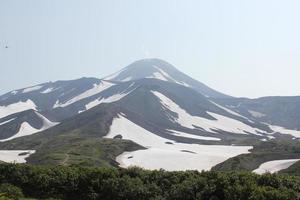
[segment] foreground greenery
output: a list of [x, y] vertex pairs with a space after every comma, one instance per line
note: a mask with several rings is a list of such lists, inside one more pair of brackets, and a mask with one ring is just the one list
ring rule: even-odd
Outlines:
[[249, 172], [199, 172], [195, 171], [179, 172], [153, 171], [149, 171], [136, 168], [125, 169], [109, 168], [91, 168], [69, 167], [60, 166], [52, 167], [9, 164], [2, 164], [0, 167], [0, 199], [22, 199], [26, 198], [39, 199], [82, 199], [87, 200], [91, 199], [112, 200], [126, 199], [133, 200], [169, 200], [179, 200], [183, 199], [188, 200], [196, 199], [211, 200], [239, 200], [257, 200], [270, 199], [287, 200], [300, 199], [300, 177], [284, 175], [274, 175], [268, 174], [260, 176]]
[[[58, 165], [71, 166], [96, 167], [106, 167], [117, 166], [118, 164], [115, 160], [117, 156], [121, 154], [125, 151], [135, 151], [144, 148], [132, 142], [127, 140], [115, 139], [109, 139], [97, 137], [85, 137], [81, 135], [70, 134], [68, 135], [60, 135], [41, 142], [41, 144], [37, 149], [36, 147], [36, 153], [32, 154], [27, 160], [28, 164], [45, 165]], [[28, 148], [21, 146], [20, 148], [26, 150], [31, 149], [35, 149], [30, 146]], [[5, 149], [19, 149], [19, 148], [15, 147], [9, 148], [9, 147]], [[34, 141], [28, 142], [29, 145], [37, 141], [33, 140]], [[7, 144], [11, 144], [13, 141]]]
[[[267, 142], [259, 142], [253, 145], [253, 148], [249, 154], [242, 154], [235, 157], [229, 159], [224, 162], [219, 164], [212, 168], [212, 170], [221, 171], [252, 171], [258, 168], [262, 163], [275, 160], [288, 159], [300, 159], [300, 145], [299, 141], [289, 140], [272, 140]], [[290, 166], [291, 170], [286, 170], [282, 172], [291, 174], [300, 175], [300, 162]]]

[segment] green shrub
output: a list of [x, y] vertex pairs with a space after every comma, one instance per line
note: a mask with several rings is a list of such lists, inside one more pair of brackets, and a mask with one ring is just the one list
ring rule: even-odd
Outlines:
[[13, 185], [6, 183], [0, 185], [0, 193], [4, 194], [4, 196], [9, 198], [11, 199], [18, 200], [23, 197], [23, 194], [21, 189]]
[[92, 168], [70, 167], [57, 166], [55, 167], [45, 167], [15, 164], [0, 165], [0, 183], [6, 183], [0, 185], [0, 193], [5, 194], [0, 200], [17, 199], [22, 199], [22, 190], [25, 196], [37, 199], [86, 200], [129, 200], [133, 199], [142, 200], [246, 200], [300, 200], [300, 177], [284, 175], [276, 175], [269, 174], [263, 175], [259, 175], [249, 172], [199, 172], [195, 171], [177, 172], [169, 172], [161, 170], [151, 171], [145, 170], [138, 168], [123, 169], [109, 168]]

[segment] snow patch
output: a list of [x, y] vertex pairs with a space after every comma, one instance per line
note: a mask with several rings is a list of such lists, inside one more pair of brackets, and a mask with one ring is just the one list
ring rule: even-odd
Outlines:
[[106, 81], [102, 81], [98, 84], [94, 84], [93, 88], [86, 91], [71, 99], [64, 103], [59, 103], [59, 101], [56, 102], [53, 108], [61, 107], [65, 107], [74, 103], [81, 100], [89, 97], [100, 93], [105, 90], [116, 84], [114, 84]]
[[46, 94], [51, 93], [51, 92], [55, 90], [55, 89], [51, 87], [52, 88], [48, 88], [44, 90], [41, 92], [39, 93]]
[[165, 71], [154, 65], [153, 66], [157, 71], [152, 74], [152, 75], [145, 77], [146, 78], [151, 78], [158, 79], [163, 81], [167, 81], [167, 82], [169, 81], [182, 85], [186, 87], [192, 87], [186, 83], [178, 81], [172, 77], [167, 73]]
[[262, 133], [266, 133], [268, 132], [255, 128], [254, 128], [248, 125], [234, 119], [230, 118], [217, 114], [210, 112], [206, 112], [210, 115], [217, 119], [216, 121], [214, 120], [209, 120], [211, 123], [212, 128], [209, 129], [214, 130], [218, 130], [235, 133], [244, 134], [251, 133], [255, 135], [258, 135], [263, 136], [258, 132]]
[[88, 110], [94, 107], [103, 103], [110, 103], [115, 102], [120, 100], [127, 95], [129, 94], [127, 93], [122, 93], [120, 94], [116, 94], [106, 98], [97, 99], [89, 103], [85, 106], [86, 108], [86, 110]]
[[192, 134], [186, 133], [180, 131], [172, 130], [168, 130], [167, 128], [167, 131], [171, 132], [173, 136], [174, 135], [176, 136], [188, 138], [202, 140], [215, 141], [219, 141], [222, 139], [218, 138], [205, 136], [200, 136]]
[[97, 99], [89, 103], [85, 106], [86, 108], [86, 110], [88, 110], [103, 103], [112, 103], [120, 100], [129, 94], [137, 88], [135, 88], [133, 89], [128, 92], [128, 89], [132, 87], [134, 84], [133, 82], [129, 87], [122, 92], [118, 94], [115, 94], [111, 96], [105, 98]]
[[14, 135], [13, 136], [6, 139], [0, 140], [0, 142], [3, 142], [11, 140], [16, 138], [30, 135], [39, 131], [40, 130], [33, 127], [27, 122], [23, 122], [20, 127], [19, 132]]
[[261, 118], [267, 116], [264, 114], [256, 111], [248, 110], [248, 111], [253, 117], [257, 118]]
[[163, 76], [166, 81], [169, 81], [166, 79], [168, 79], [176, 83], [187, 87], [192, 87], [186, 83], [178, 81], [172, 77], [170, 75], [160, 68], [154, 65], [153, 67], [159, 71], [159, 73]]
[[236, 116], [249, 120], [249, 119], [241, 115], [240, 114], [235, 112], [231, 110], [216, 103], [212, 101], [209, 101], [212, 103], [216, 106], [222, 109], [223, 110], [224, 110], [229, 113]]
[[14, 118], [10, 119], [6, 121], [0, 123], [0, 126], [8, 123], [16, 119], [17, 118]]
[[300, 160], [300, 159], [288, 159], [284, 160], [277, 160], [266, 162], [260, 165], [259, 168], [253, 171], [254, 172], [258, 174], [271, 173], [275, 173], [284, 169], [286, 169], [293, 165], [295, 163]]
[[59, 124], [59, 122], [53, 122], [48, 119], [44, 116], [37, 112], [34, 112], [42, 119], [43, 123], [43, 129], [42, 127], [41, 131], [44, 130], [45, 130], [51, 127], [55, 126]]
[[36, 85], [38, 86], [34, 86], [23, 89], [22, 93], [26, 93], [35, 91], [40, 89], [44, 86], [40, 85]]
[[130, 77], [128, 77], [122, 80], [120, 81], [125, 82], [130, 81], [134, 78]]
[[279, 133], [291, 135], [297, 138], [300, 138], [300, 131], [296, 130], [292, 130], [282, 127], [273, 125], [269, 125], [270, 128], [275, 132], [279, 132]]
[[[140, 150], [132, 152], [125, 152], [117, 157], [117, 161], [119, 162], [121, 167], [137, 166], [152, 170], [162, 168], [169, 171], [186, 170], [209, 170], [214, 166], [230, 158], [244, 153], [248, 153], [252, 146], [235, 146], [213, 145], [186, 144], [163, 138], [148, 131], [132, 122], [122, 115], [118, 115], [118, 117], [114, 119], [109, 132], [106, 138], [113, 138], [118, 135], [122, 135], [122, 138], [134, 141], [138, 144], [147, 148], [146, 150]], [[189, 152], [195, 152], [193, 153], [187, 153]]]
[[268, 136], [270, 135], [266, 136], [271, 140], [276, 138], [273, 136]]
[[30, 155], [35, 153], [35, 150], [0, 150], [0, 160], [4, 162], [11, 163], [26, 163], [26, 160], [24, 160], [30, 156]]
[[27, 101], [23, 102], [22, 101], [8, 105], [9, 106], [0, 106], [0, 118], [6, 117], [6, 116], [20, 112], [31, 109], [36, 110], [36, 106], [37, 107], [34, 102], [29, 99]]
[[154, 72], [151, 76], [147, 76], [146, 78], [151, 78], [158, 79], [164, 81], [168, 81], [162, 74], [158, 72]]
[[165, 109], [177, 113], [178, 117], [177, 118], [173, 117], [173, 121], [179, 124], [184, 127], [191, 129], [195, 129], [195, 126], [203, 129], [209, 132], [217, 133], [217, 130], [240, 134], [245, 134], [250, 133], [257, 134], [257, 132], [266, 132], [252, 127], [237, 120], [211, 112], [206, 112], [217, 120], [212, 120], [201, 117], [191, 115], [170, 99], [161, 93], [155, 91], [151, 91], [154, 95], [160, 99], [160, 101]]
[[18, 132], [14, 135], [8, 138], [1, 140], [0, 141], [1, 142], [9, 141], [10, 140], [21, 137], [31, 135], [35, 133], [40, 132], [56, 125], [60, 123], [52, 122], [42, 115], [40, 113], [36, 112], [35, 113], [42, 119], [43, 123], [43, 127], [41, 129], [37, 129], [33, 127], [27, 122], [23, 122], [20, 127]]

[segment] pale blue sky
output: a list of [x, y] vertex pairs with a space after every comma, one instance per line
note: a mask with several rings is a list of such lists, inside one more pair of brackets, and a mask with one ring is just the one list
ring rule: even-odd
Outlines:
[[271, 95], [300, 95], [300, 28], [299, 24], [300, 14], [300, 0], [93, 0], [0, 0], [0, 93], [34, 84], [50, 81], [88, 77], [103, 77], [118, 70], [136, 60], [148, 57], [155, 57], [163, 59], [172, 63], [180, 70], [219, 91], [236, 96], [255, 97]]

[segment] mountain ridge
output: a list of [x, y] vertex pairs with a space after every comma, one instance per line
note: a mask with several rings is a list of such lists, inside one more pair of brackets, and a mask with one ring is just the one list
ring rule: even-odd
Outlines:
[[[285, 140], [300, 140], [300, 131], [296, 129], [299, 124], [298, 120], [293, 120], [296, 112], [290, 111], [298, 107], [297, 97], [283, 101], [277, 98], [258, 99], [236, 98], [222, 94], [191, 78], [179, 71], [172, 65], [159, 59], [145, 59], [134, 62], [120, 71], [102, 79], [92, 78], [84, 78], [68, 81], [58, 81], [15, 90], [0, 97], [0, 137], [4, 140], [21, 132], [23, 123], [39, 129], [26, 136], [12, 139], [5, 142], [0, 142], [0, 148], [4, 150], [19, 149], [35, 149], [37, 152], [28, 157], [28, 162], [47, 164], [51, 155], [51, 163], [59, 163], [72, 150], [72, 140], [80, 149], [80, 154], [77, 158], [77, 150], [73, 158], [91, 164], [102, 163], [102, 161], [90, 162], [91, 154], [78, 141], [86, 141], [86, 145], [95, 145], [93, 138], [97, 139], [101, 145], [113, 144], [115, 148], [120, 144], [119, 155], [113, 154], [115, 159], [124, 166], [136, 165], [147, 168], [154, 169], [165, 168], [169, 170], [188, 169], [207, 170], [231, 158], [244, 154], [251, 154], [250, 147], [258, 143]], [[58, 124], [45, 130], [41, 127], [41, 123], [35, 124], [42, 118]], [[277, 107], [287, 121], [279, 120]], [[148, 156], [155, 163], [150, 165], [143, 158]], [[175, 162], [173, 167], [165, 161]], [[185, 167], [177, 163], [188, 163]], [[199, 161], [208, 163], [200, 166]], [[9, 134], [1, 132], [10, 129]], [[129, 148], [131, 152], [123, 152]], [[285, 158], [293, 155], [288, 153]]]

